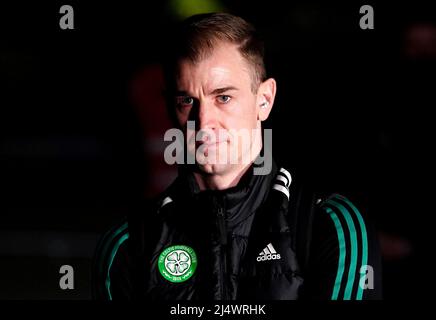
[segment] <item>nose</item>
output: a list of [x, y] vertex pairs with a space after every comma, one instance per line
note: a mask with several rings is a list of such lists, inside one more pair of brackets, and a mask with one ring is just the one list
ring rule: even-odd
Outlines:
[[201, 134], [197, 135], [198, 143], [206, 142], [213, 143], [217, 139], [216, 135], [217, 135], [216, 131], [218, 127], [217, 124], [218, 115], [217, 110], [213, 103], [204, 100], [198, 102], [197, 111], [196, 132]]
[[206, 101], [201, 101], [198, 106], [197, 126], [197, 130], [211, 129], [215, 129], [216, 125], [216, 115], [217, 117], [216, 111], [213, 105], [213, 104], [205, 102]]

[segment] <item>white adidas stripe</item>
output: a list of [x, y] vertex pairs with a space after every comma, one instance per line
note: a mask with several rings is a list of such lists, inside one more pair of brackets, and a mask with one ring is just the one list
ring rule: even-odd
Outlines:
[[274, 186], [273, 184], [273, 189], [277, 190], [285, 194], [289, 201], [289, 190], [283, 186], [281, 185], [275, 184]]
[[162, 200], [161, 208], [165, 206], [167, 204], [173, 202], [173, 200], [169, 197], [165, 197], [167, 198], [164, 198], [163, 202]]
[[286, 185], [284, 186], [277, 184], [277, 183], [273, 185], [273, 189], [277, 190], [285, 194], [288, 200], [289, 200], [290, 195], [289, 190], [292, 180], [290, 173], [285, 169], [281, 167], [276, 177], [277, 180], [282, 182]]
[[283, 182], [284, 183], [287, 188], [288, 186], [288, 181], [284, 176], [278, 175], [277, 175], [276, 179]]
[[289, 184], [287, 186], [289, 187], [291, 184], [292, 180], [291, 175], [286, 169], [282, 168], [279, 171], [284, 174], [287, 178], [289, 182]]

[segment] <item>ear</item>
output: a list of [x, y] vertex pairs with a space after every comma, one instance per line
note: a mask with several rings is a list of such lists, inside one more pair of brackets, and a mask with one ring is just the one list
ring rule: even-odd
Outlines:
[[256, 109], [257, 107], [258, 120], [265, 121], [268, 117], [272, 109], [276, 93], [276, 82], [273, 78], [269, 78], [260, 84], [258, 89], [256, 101], [257, 103]]

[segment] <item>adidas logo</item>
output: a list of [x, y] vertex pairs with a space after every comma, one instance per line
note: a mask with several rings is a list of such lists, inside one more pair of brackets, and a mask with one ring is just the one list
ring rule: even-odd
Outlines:
[[277, 260], [281, 259], [280, 254], [278, 254], [270, 242], [260, 253], [256, 260], [259, 262], [269, 260]]

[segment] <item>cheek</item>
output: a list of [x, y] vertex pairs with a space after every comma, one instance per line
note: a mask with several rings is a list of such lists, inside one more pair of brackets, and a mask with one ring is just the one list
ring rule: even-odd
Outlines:
[[195, 135], [196, 137], [195, 131], [187, 129], [185, 132], [185, 139], [188, 145], [188, 147], [190, 147], [195, 145]]
[[235, 128], [245, 128], [250, 129], [256, 127], [257, 121], [257, 115], [255, 106], [253, 101], [252, 103], [240, 104], [236, 105], [234, 109], [234, 113], [230, 116], [229, 114], [229, 118], [231, 125]]
[[180, 127], [183, 128], [185, 128], [187, 124], [188, 119], [188, 115], [185, 113], [178, 110], [175, 111], [176, 118]]

